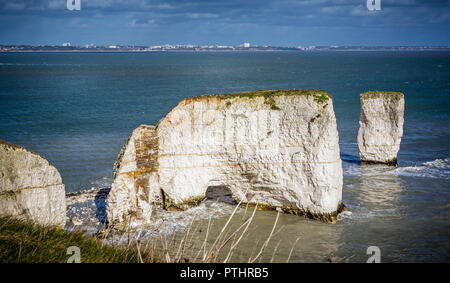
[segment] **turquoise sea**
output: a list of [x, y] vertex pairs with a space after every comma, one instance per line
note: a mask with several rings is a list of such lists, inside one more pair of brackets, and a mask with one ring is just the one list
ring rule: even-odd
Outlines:
[[[155, 124], [183, 98], [214, 93], [225, 93], [263, 89], [324, 89], [332, 94], [338, 125], [344, 172], [343, 200], [352, 214], [341, 216], [337, 224], [325, 224], [290, 215], [283, 215], [279, 220], [285, 227], [281, 237], [280, 260], [285, 257], [296, 238], [301, 237], [290, 261], [324, 261], [331, 256], [343, 261], [364, 262], [369, 256], [365, 254], [368, 246], [380, 246], [382, 262], [405, 262], [450, 261], [450, 52], [181, 52], [127, 53], [0, 53], [0, 139], [23, 146], [44, 156], [60, 171], [68, 193], [96, 187], [108, 187], [112, 181], [112, 166], [122, 146], [134, 128], [142, 124]], [[399, 168], [380, 166], [360, 167], [356, 139], [359, 123], [359, 93], [370, 90], [384, 90], [399, 91], [405, 94], [405, 117], [404, 134], [398, 158]], [[270, 232], [274, 212], [262, 212], [257, 220], [262, 230]]]

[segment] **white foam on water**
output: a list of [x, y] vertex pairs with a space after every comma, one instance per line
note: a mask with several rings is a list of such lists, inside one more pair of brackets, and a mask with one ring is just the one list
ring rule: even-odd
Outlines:
[[100, 178], [90, 182], [92, 188], [102, 188], [111, 187], [111, 185], [113, 181], [112, 177], [105, 177], [107, 176]]
[[433, 161], [426, 162], [418, 166], [414, 166], [402, 167], [396, 168], [394, 174], [401, 176], [421, 177], [428, 178], [441, 178], [450, 179], [450, 158], [446, 158], [444, 159], [437, 159]]
[[373, 218], [390, 217], [400, 217], [400, 212], [396, 208], [392, 208], [388, 209], [384, 208], [376, 209], [378, 208], [359, 207], [355, 207], [353, 211], [345, 211], [340, 213], [337, 218], [338, 222], [344, 222], [349, 220], [352, 221], [365, 221]]
[[415, 166], [395, 167], [391, 167], [383, 165], [374, 165], [368, 166], [352, 165], [344, 168], [344, 176], [355, 177], [366, 177], [387, 175], [404, 176], [416, 177], [433, 178], [441, 178], [450, 179], [450, 158], [446, 158], [444, 159], [437, 159], [432, 161], [421, 163], [423, 164]]
[[[182, 211], [167, 211], [157, 207], [152, 213], [151, 217], [151, 221], [146, 223], [137, 221], [130, 224], [130, 233], [126, 233], [126, 237], [122, 235], [112, 235], [108, 241], [121, 242], [126, 242], [131, 238], [143, 240], [150, 237], [163, 235], [168, 236], [185, 230], [190, 226], [193, 221], [213, 219], [217, 219], [231, 214], [236, 206], [225, 203], [209, 200], [205, 200], [198, 206]], [[66, 230], [82, 231], [88, 235], [94, 234], [104, 229], [105, 212], [106, 206], [106, 194], [100, 195], [101, 189], [94, 188], [92, 189], [67, 195], [66, 199], [67, 207]]]
[[367, 166], [355, 165], [351, 165], [343, 168], [343, 171], [344, 177], [367, 177], [378, 176], [386, 174], [391, 174], [394, 169], [394, 167], [392, 167], [384, 165], [373, 165]]
[[361, 175], [359, 165], [358, 166], [354, 165], [350, 165], [352, 166], [344, 167], [343, 170], [343, 175], [346, 176], [351, 176], [353, 177]]
[[350, 217], [350, 220], [353, 213], [352, 212], [347, 210], [348, 211], [344, 211], [338, 214], [337, 219], [339, 221], [341, 221], [345, 219], [349, 219]]

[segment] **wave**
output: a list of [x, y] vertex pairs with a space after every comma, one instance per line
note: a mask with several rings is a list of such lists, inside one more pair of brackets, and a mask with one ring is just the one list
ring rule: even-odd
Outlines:
[[113, 178], [109, 176], [105, 176], [94, 180], [90, 182], [91, 186], [91, 188], [106, 188], [111, 187], [112, 181], [113, 183]]
[[426, 178], [439, 178], [450, 179], [450, 158], [443, 159], [438, 159], [431, 161], [425, 162], [419, 165], [412, 166], [398, 167], [390, 167], [382, 165], [364, 166], [356, 165], [348, 166], [344, 167], [344, 176], [353, 177], [361, 177], [384, 176], [390, 175], [393, 176], [419, 177]]
[[441, 178], [450, 179], [450, 158], [446, 158], [444, 159], [436, 159], [436, 160], [423, 163], [421, 165], [417, 166], [399, 167], [394, 170], [396, 175], [405, 176], [417, 177], [434, 178]]

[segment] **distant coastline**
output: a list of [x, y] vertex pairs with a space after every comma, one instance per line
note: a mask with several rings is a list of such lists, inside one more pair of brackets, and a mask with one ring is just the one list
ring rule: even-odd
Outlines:
[[156, 52], [179, 51], [205, 52], [228, 51], [232, 52], [235, 51], [301, 51], [305, 52], [318, 51], [450, 51], [450, 46], [297, 46], [293, 47], [273, 46], [230, 46], [204, 45], [200, 46], [194, 45], [175, 45], [147, 46], [122, 46], [118, 45], [104, 46], [96, 46], [92, 45], [81, 46], [39, 45], [41, 46], [25, 45], [0, 45], [0, 52]]

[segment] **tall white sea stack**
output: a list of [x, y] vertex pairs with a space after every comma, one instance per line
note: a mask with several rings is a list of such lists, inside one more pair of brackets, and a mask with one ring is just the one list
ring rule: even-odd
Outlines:
[[403, 134], [404, 114], [404, 94], [397, 92], [378, 92], [368, 92], [360, 94], [360, 102], [361, 106], [358, 139], [359, 155], [361, 160], [361, 164], [375, 164], [380, 163], [395, 166], [397, 165], [397, 154], [400, 148], [401, 139]]
[[262, 91], [196, 97], [183, 100], [155, 126], [143, 125], [134, 130], [121, 152], [115, 166], [115, 177], [107, 202], [107, 211], [110, 224], [119, 226], [131, 220], [150, 221], [151, 209], [155, 205], [171, 210], [182, 210], [199, 204], [204, 198], [209, 187], [227, 187], [235, 200], [268, 209], [280, 209], [286, 212], [301, 215], [328, 222], [334, 222], [338, 213], [345, 207], [341, 204], [342, 190], [342, 166], [340, 156], [336, 121], [331, 96], [325, 91], [308, 90]]
[[31, 220], [36, 223], [47, 226], [64, 226], [66, 218], [66, 209], [65, 188], [60, 175], [56, 168], [50, 164], [48, 161], [37, 154], [29, 151], [22, 147], [10, 144], [0, 140], [0, 215], [17, 217], [22, 219]]

